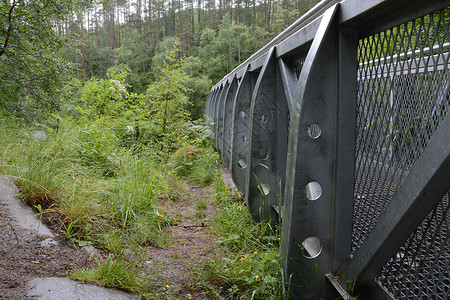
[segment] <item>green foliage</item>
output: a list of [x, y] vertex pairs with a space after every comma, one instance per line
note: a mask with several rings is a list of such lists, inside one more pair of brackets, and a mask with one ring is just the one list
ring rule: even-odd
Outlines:
[[[92, 120], [82, 116], [80, 120], [66, 117], [58, 117], [59, 123], [47, 126], [48, 136], [47, 140], [34, 140], [25, 128], [12, 135], [8, 126], [0, 126], [0, 161], [8, 162], [1, 170], [18, 179], [19, 189], [32, 181], [30, 191], [44, 190], [48, 193], [50, 202], [36, 202], [42, 216], [50, 215], [61, 222], [63, 234], [74, 243], [80, 246], [92, 244], [110, 251], [109, 258], [98, 263], [97, 269], [76, 271], [70, 276], [79, 280], [92, 281], [107, 286], [145, 294], [154, 289], [149, 283], [152, 275], [140, 273], [141, 262], [130, 258], [144, 252], [147, 246], [167, 247], [170, 243], [170, 233], [165, 228], [174, 224], [174, 220], [164, 214], [158, 206], [158, 199], [178, 197], [180, 186], [175, 173], [204, 184], [216, 178], [215, 190], [218, 212], [214, 220], [207, 221], [218, 236], [214, 256], [198, 266], [199, 273], [184, 283], [194, 289], [200, 288], [209, 295], [218, 295], [216, 290], [218, 286], [225, 288], [224, 292], [232, 298], [275, 299], [280, 297], [282, 288], [278, 249], [278, 234], [267, 225], [254, 224], [244, 204], [229, 195], [218, 176], [216, 168], [218, 157], [207, 138], [210, 134], [202, 121], [185, 123], [181, 127], [188, 142], [172, 155], [169, 165], [164, 163], [151, 153], [158, 150], [158, 144], [150, 144], [131, 148], [124, 148], [120, 130], [109, 127], [116, 121], [112, 117]], [[25, 172], [34, 164], [43, 178], [51, 178], [53, 182], [39, 181]], [[196, 214], [198, 218], [206, 216], [207, 201], [196, 200]], [[6, 119], [1, 125], [12, 123]]]
[[199, 50], [198, 55], [205, 67], [206, 72], [214, 83], [221, 80], [225, 74], [231, 71], [264, 44], [268, 40], [269, 36], [263, 28], [256, 26], [255, 30], [249, 27], [241, 25], [231, 24], [224, 18], [220, 26], [217, 34], [209, 28], [205, 29], [201, 37], [201, 45], [203, 45]]
[[105, 128], [94, 123], [88, 126], [80, 128], [78, 139], [74, 141], [73, 145], [79, 156], [80, 162], [81, 163], [94, 168], [104, 176], [107, 177], [116, 177], [120, 171], [120, 160], [118, 156], [117, 147], [118, 139], [114, 132], [103, 129]]
[[73, 272], [70, 276], [71, 279], [76, 279], [76, 280], [96, 282], [104, 286], [123, 290], [135, 293], [144, 293], [144, 289], [145, 279], [135, 271], [139, 268], [139, 262], [130, 262], [123, 257], [115, 258], [111, 255], [103, 262], [99, 262], [99, 266], [95, 269], [91, 270], [86, 269]]
[[185, 124], [186, 136], [189, 143], [179, 148], [173, 155], [170, 164], [174, 169], [177, 175], [188, 178], [201, 185], [208, 185], [217, 177], [217, 166], [219, 162], [219, 155], [215, 151], [209, 139], [210, 133], [210, 128], [204, 125], [204, 121], [200, 119], [195, 121]]
[[156, 81], [151, 84], [147, 92], [149, 98], [152, 121], [158, 124], [161, 128], [161, 149], [163, 153], [168, 154], [173, 151], [182, 140], [184, 136], [179, 131], [186, 123], [189, 118], [189, 114], [187, 110], [189, 103], [189, 99], [186, 94], [188, 90], [184, 84], [188, 76], [186, 72], [187, 65], [184, 59], [179, 57], [179, 42], [177, 39], [173, 44], [172, 48], [168, 49], [158, 68], [159, 72]]
[[99, 79], [93, 78], [84, 84], [80, 94], [80, 102], [88, 109], [84, 112], [90, 117], [102, 117], [106, 116], [113, 117], [120, 116], [124, 108], [126, 102], [130, 96], [126, 88], [123, 83], [129, 72], [125, 71], [113, 72], [115, 71], [109, 73], [107, 79]]
[[177, 175], [187, 177], [201, 185], [207, 185], [211, 183], [217, 175], [218, 154], [211, 148], [206, 149], [186, 146], [178, 149], [174, 154], [173, 165]]
[[209, 78], [204, 69], [204, 64], [200, 58], [191, 56], [191, 57], [186, 58], [186, 62], [190, 67], [187, 71], [190, 76], [186, 80], [185, 84], [188, 89], [187, 94], [189, 98], [190, 103], [192, 103], [192, 106], [188, 108], [192, 119], [196, 120], [201, 118], [203, 116], [206, 100], [213, 82]]
[[95, 241], [101, 244], [103, 240], [101, 236], [106, 232], [124, 229], [126, 236], [125, 242], [130, 247], [139, 247], [143, 245], [167, 245], [168, 241], [164, 228], [174, 222], [154, 207], [156, 199], [171, 196], [172, 188], [166, 172], [161, 166], [159, 161], [155, 161], [145, 154], [137, 155], [118, 147], [120, 143], [114, 132], [93, 122], [82, 126], [74, 122], [61, 118], [61, 123], [57, 131], [50, 132], [46, 140], [35, 140], [26, 132], [13, 135], [7, 130], [1, 131], [0, 161], [5, 161], [7, 166], [2, 166], [3, 172], [13, 178], [17, 184], [25, 201], [33, 205], [41, 207], [41, 214], [56, 213], [70, 238], [75, 241]]
[[0, 2], [0, 44], [0, 87], [2, 91], [0, 98], [0, 107], [16, 115], [32, 121], [41, 116], [43, 112], [53, 111], [59, 107], [61, 90], [64, 84], [70, 77], [71, 65], [60, 57], [60, 52], [67, 43], [66, 38], [57, 34], [54, 19], [63, 19], [73, 14], [76, 10], [88, 7], [91, 1], [83, 0], [52, 0], [30, 1], [13, 0]]
[[15, 182], [19, 187], [21, 194], [31, 206], [40, 205], [44, 207], [48, 207], [59, 200], [61, 192], [60, 189], [61, 184], [65, 178], [59, 174], [57, 170], [62, 165], [62, 160], [49, 149], [45, 147], [45, 143], [38, 143], [28, 140], [32, 146], [17, 150], [20, 151], [19, 156], [15, 156], [9, 163], [18, 164], [12, 175]]
[[[151, 71], [152, 58], [154, 55], [154, 49], [151, 47], [144, 47], [143, 45], [142, 38], [137, 30], [132, 30], [130, 34], [123, 43], [120, 48], [116, 49], [114, 65], [126, 65], [135, 74], [144, 74]], [[132, 86], [135, 88], [137, 87], [134, 85]], [[139, 90], [142, 91], [142, 88]]]
[[214, 182], [217, 203], [219, 207], [218, 212], [212, 224], [218, 236], [218, 244], [220, 248], [216, 251], [217, 255], [204, 263], [207, 274], [207, 279], [214, 284], [226, 287], [231, 299], [280, 299], [284, 297], [284, 291], [279, 253], [279, 232], [266, 224], [254, 224], [248, 210], [243, 202], [234, 198], [224, 186], [223, 181], [219, 178]]

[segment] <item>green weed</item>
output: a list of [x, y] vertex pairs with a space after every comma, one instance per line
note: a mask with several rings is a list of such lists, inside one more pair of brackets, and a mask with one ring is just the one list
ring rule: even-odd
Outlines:
[[206, 199], [200, 198], [198, 199], [196, 199], [195, 202], [197, 210], [205, 210], [207, 207], [208, 203]]
[[115, 258], [111, 255], [103, 262], [99, 262], [97, 269], [86, 269], [75, 271], [70, 274], [70, 278], [86, 282], [95, 282], [104, 286], [113, 288], [117, 288], [122, 290], [140, 294], [144, 293], [144, 285], [145, 279], [141, 277], [137, 271], [140, 267], [139, 262], [132, 262], [128, 261], [124, 258]]
[[205, 148], [207, 149], [189, 146], [180, 148], [174, 153], [171, 164], [175, 170], [177, 175], [188, 178], [203, 186], [210, 184], [215, 179], [217, 172], [218, 155], [213, 150], [211, 146]]
[[215, 201], [218, 205], [218, 211], [212, 225], [214, 230], [218, 237], [215, 247], [219, 246], [220, 251], [215, 250], [216, 254], [212, 259], [205, 261], [204, 265], [207, 281], [226, 288], [226, 292], [232, 299], [279, 299], [283, 297], [282, 273], [279, 254], [279, 233], [268, 224], [255, 224], [252, 219], [244, 203], [230, 194], [223, 185], [221, 178], [217, 178], [214, 184], [216, 193]]

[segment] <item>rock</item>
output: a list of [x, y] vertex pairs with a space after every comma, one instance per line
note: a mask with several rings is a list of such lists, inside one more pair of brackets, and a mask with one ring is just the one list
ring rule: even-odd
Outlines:
[[40, 142], [45, 141], [47, 139], [47, 135], [45, 131], [41, 130], [31, 131], [31, 136], [33, 139], [34, 140]]
[[91, 259], [96, 258], [102, 258], [102, 257], [98, 249], [97, 249], [91, 245], [87, 245], [82, 247], [83, 250], [86, 251]]
[[49, 299], [54, 300], [76, 300], [80, 299], [87, 300], [135, 300], [142, 299], [141, 296], [128, 293], [122, 291], [94, 286], [63, 278], [50, 277], [48, 278], [37, 278], [32, 280], [27, 283], [27, 296], [39, 300], [45, 300]]
[[36, 217], [32, 209], [24, 204], [24, 203], [17, 198], [17, 189], [15, 185], [9, 180], [4, 177], [0, 177], [0, 203], [4, 204], [8, 210], [11, 217], [11, 223], [18, 226], [22, 228], [31, 230], [42, 236], [54, 237], [51, 231], [38, 219]]
[[47, 248], [58, 244], [57, 241], [56, 241], [51, 238], [48, 238], [46, 239], [42, 241], [41, 241], [40, 245], [45, 248]]

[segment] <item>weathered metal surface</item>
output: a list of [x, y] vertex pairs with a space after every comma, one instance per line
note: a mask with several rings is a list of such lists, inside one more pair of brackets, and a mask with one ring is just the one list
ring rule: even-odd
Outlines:
[[281, 220], [283, 269], [293, 297], [297, 299], [325, 298], [356, 293], [347, 289], [353, 284], [361, 298], [386, 299], [428, 298], [449, 299], [449, 189], [449, 148], [450, 74], [448, 65], [450, 57], [450, 1], [424, 0], [372, 1], [346, 0], [342, 1], [323, 1], [228, 75], [212, 88], [206, 107], [207, 121], [215, 134], [215, 144], [239, 189], [244, 192], [249, 209], [256, 221]]
[[249, 134], [249, 121], [251, 100], [255, 84], [259, 73], [255, 72], [245, 71], [241, 80], [237, 91], [233, 109], [233, 121], [232, 125], [233, 131], [231, 150], [231, 170], [232, 178], [239, 190], [243, 192], [245, 191], [246, 183], [246, 175], [248, 164]]
[[223, 137], [222, 140], [223, 158], [224, 166], [229, 170], [231, 170], [231, 146], [233, 138], [232, 133], [233, 135], [233, 129], [232, 125], [233, 117], [233, 109], [235, 102], [236, 96], [236, 92], [238, 88], [238, 81], [236, 77], [233, 77], [230, 84], [227, 94], [225, 98], [224, 109]]

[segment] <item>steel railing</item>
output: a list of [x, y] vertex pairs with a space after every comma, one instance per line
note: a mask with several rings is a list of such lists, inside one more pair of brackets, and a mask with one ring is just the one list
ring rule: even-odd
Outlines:
[[347, 0], [343, 1], [323, 1], [215, 85], [208, 97], [206, 107], [207, 122], [212, 128], [215, 144], [236, 185], [244, 194], [249, 209], [256, 221], [269, 221], [280, 224], [282, 233], [281, 244], [284, 277], [293, 297], [297, 299], [321, 298], [330, 300], [339, 295], [347, 299], [357, 295], [362, 299], [448, 299], [450, 292], [449, 192], [450, 188], [450, 118], [446, 117], [450, 109], [449, 47], [450, 1], [371, 1]]

